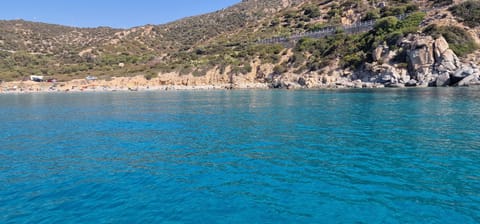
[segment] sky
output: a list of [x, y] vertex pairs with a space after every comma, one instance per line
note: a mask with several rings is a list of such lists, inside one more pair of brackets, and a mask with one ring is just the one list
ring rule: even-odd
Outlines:
[[242, 0], [124, 0], [126, 1], [118, 0], [5, 0], [0, 7], [0, 20], [7, 20], [18, 19], [79, 27], [89, 27], [108, 26], [116, 28], [129, 28], [149, 24], [162, 24], [176, 20], [184, 17], [197, 15], [215, 11], [233, 5]]

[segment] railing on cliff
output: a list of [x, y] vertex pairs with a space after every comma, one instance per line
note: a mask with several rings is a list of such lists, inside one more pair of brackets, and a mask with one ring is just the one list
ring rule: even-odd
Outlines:
[[[325, 38], [330, 36], [334, 36], [338, 31], [342, 31], [348, 34], [355, 34], [369, 31], [373, 29], [378, 19], [373, 19], [375, 20], [370, 20], [352, 24], [351, 25], [337, 26], [331, 26], [323, 28], [317, 31], [313, 31], [302, 33], [295, 34], [288, 36], [280, 36], [267, 39], [258, 40], [257, 43], [262, 44], [273, 44], [282, 43], [295, 42], [303, 38], [309, 37], [312, 38]], [[403, 20], [412, 13], [407, 13], [405, 14], [395, 16], [400, 20]]]

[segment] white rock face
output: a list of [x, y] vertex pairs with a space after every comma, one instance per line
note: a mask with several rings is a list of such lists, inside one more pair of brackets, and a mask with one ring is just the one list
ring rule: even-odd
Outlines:
[[433, 66], [435, 64], [434, 49], [434, 39], [430, 36], [410, 35], [402, 44], [407, 53], [407, 61], [409, 65], [410, 71], [415, 79], [419, 82], [419, 85], [426, 85], [433, 80], [432, 76]]
[[444, 70], [449, 71], [453, 71], [457, 70], [460, 66], [460, 61], [454, 52], [449, 48], [449, 44], [447, 42], [444, 37], [440, 37], [434, 41], [434, 53], [436, 64], [437, 67]]
[[380, 46], [373, 50], [372, 55], [374, 62], [365, 66], [365, 72], [357, 73], [353, 76], [353, 80], [357, 79], [366, 82], [379, 83], [383, 85], [392, 87], [407, 86], [441, 86], [472, 85], [480, 82], [479, 78], [480, 74], [479, 70], [476, 66], [472, 65], [463, 64], [453, 51], [444, 37], [439, 37], [435, 39], [431, 36], [416, 34], [412, 34], [401, 41], [401, 47], [406, 55], [407, 66], [401, 66], [390, 60], [395, 57], [389, 55], [397, 53], [395, 51], [385, 54], [385, 46]]
[[403, 42], [404, 48], [407, 52], [407, 60], [409, 64], [410, 72], [414, 78], [418, 81], [419, 85], [442, 86], [454, 85], [469, 75], [473, 74], [473, 69], [471, 66], [463, 64], [449, 46], [448, 42], [442, 37], [434, 39], [430, 36], [411, 35]]

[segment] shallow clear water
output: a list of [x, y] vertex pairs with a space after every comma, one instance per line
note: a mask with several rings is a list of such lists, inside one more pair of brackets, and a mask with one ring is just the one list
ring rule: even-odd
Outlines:
[[32, 95], [0, 95], [0, 223], [311, 223], [480, 223], [480, 89], [445, 88], [441, 89], [320, 91], [218, 91], [192, 92], [46, 94]]

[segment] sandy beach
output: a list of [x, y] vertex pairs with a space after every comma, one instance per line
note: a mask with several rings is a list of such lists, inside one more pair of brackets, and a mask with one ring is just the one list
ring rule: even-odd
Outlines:
[[[233, 86], [227, 83], [213, 84], [208, 84], [196, 82], [191, 83], [187, 82], [170, 82], [157, 78], [149, 80], [146, 79], [142, 76], [137, 76], [133, 77], [115, 77], [110, 80], [93, 80], [79, 79], [63, 82], [46, 82], [20, 81], [4, 82], [0, 84], [0, 94], [37, 93], [52, 93], [85, 92], [99, 92], [122, 91], [158, 91], [181, 90], [214, 90], [229, 89]], [[234, 88], [243, 89], [267, 89], [268, 85], [264, 83], [241, 83], [239, 84], [235, 84]]]

